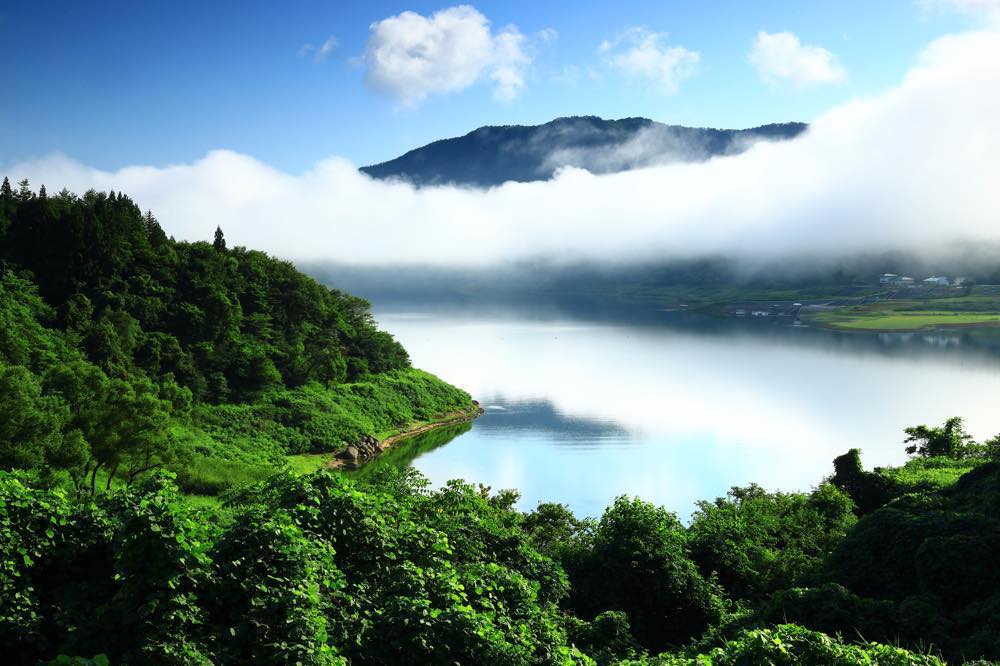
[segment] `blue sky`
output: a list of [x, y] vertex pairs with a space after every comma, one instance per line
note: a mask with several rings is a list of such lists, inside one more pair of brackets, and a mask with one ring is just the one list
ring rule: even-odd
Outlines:
[[[218, 147], [242, 152], [290, 173], [301, 173], [326, 156], [341, 155], [360, 165], [387, 159], [431, 140], [461, 134], [484, 124], [540, 123], [561, 115], [644, 116], [675, 124], [734, 127], [812, 118], [843, 100], [877, 94], [900, 80], [920, 50], [937, 36], [966, 28], [972, 20], [958, 12], [930, 11], [913, 0], [790, 2], [681, 2], [624, 0], [586, 5], [578, 2], [475, 2], [474, 10], [489, 22], [489, 40], [514, 35], [515, 55], [484, 57], [461, 82], [425, 92], [403, 73], [379, 70], [391, 83], [373, 86], [373, 24], [408, 10], [428, 18], [452, 4], [423, 2], [192, 2], [17, 3], [0, 2], [0, 60], [6, 64], [0, 103], [0, 164], [59, 152], [98, 168], [115, 169], [132, 164], [164, 165], [191, 161]], [[774, 74], [766, 81], [748, 58], [760, 32], [794, 34], [806, 58], [822, 49], [819, 75]], [[632, 56], [644, 43], [657, 55], [680, 54], [684, 70], [667, 86]], [[505, 62], [513, 68], [517, 83], [499, 98], [492, 77]], [[331, 36], [336, 44], [323, 59], [316, 55]], [[400, 37], [386, 28], [381, 45]]]

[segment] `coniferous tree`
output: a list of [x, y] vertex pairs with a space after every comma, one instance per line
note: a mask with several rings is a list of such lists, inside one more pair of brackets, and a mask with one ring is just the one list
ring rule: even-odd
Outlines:
[[223, 233], [221, 227], [217, 226], [214, 237], [213, 246], [216, 250], [222, 252], [226, 250], [226, 244]]
[[26, 178], [18, 182], [19, 188], [18, 196], [21, 201], [27, 201], [31, 198], [32, 194], [30, 190], [30, 185], [29, 180]]
[[0, 199], [5, 200], [9, 200], [13, 198], [13, 194], [8, 177], [4, 177], [3, 182], [1, 187], [0, 185]]

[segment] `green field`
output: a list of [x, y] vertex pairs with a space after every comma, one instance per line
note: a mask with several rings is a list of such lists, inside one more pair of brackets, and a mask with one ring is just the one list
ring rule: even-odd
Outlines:
[[940, 312], [898, 313], [868, 313], [843, 315], [838, 313], [818, 316], [815, 321], [825, 324], [833, 328], [855, 330], [899, 331], [907, 331], [966, 326], [993, 325], [1000, 324], [1000, 314]]
[[970, 297], [957, 297], [916, 300], [889, 300], [814, 313], [804, 314], [805, 318], [812, 323], [837, 329], [879, 331], [909, 331], [978, 326], [991, 326], [1000, 324], [1000, 304], [993, 298]]

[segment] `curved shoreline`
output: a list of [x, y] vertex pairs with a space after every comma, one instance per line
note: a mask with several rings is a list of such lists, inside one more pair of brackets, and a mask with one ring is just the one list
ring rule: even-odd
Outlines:
[[326, 469], [356, 469], [376, 459], [390, 447], [400, 442], [435, 429], [443, 427], [471, 421], [481, 415], [484, 411], [477, 401], [473, 401], [473, 406], [467, 409], [450, 412], [442, 415], [436, 420], [428, 422], [421, 422], [399, 432], [389, 436], [379, 442], [380, 451], [378, 455], [353, 459], [341, 457], [344, 452], [339, 452], [332, 457], [324, 467]]

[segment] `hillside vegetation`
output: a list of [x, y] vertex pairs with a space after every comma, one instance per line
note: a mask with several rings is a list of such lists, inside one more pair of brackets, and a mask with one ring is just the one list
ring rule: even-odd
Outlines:
[[80, 492], [94, 492], [99, 485], [130, 484], [156, 468], [171, 468], [185, 491], [212, 493], [271, 474], [288, 454], [337, 450], [365, 435], [386, 436], [412, 423], [471, 406], [470, 396], [411, 366], [406, 352], [389, 334], [377, 328], [366, 301], [326, 287], [297, 271], [291, 264], [245, 248], [227, 248], [221, 229], [212, 242], [184, 243], [169, 239], [151, 214], [145, 214], [124, 194], [89, 192], [82, 196], [31, 191], [25, 181], [15, 193], [5, 178], [0, 195], [0, 396], [0, 467], [38, 470], [52, 482], [68, 478]]
[[473, 405], [467, 394], [409, 366], [405, 349], [375, 326], [364, 302], [321, 285], [265, 254], [227, 246], [220, 230], [212, 243], [176, 243], [122, 194], [35, 194], [26, 185], [0, 189], [0, 643], [9, 664], [367, 664], [610, 665], [800, 664], [915, 666], [1000, 658], [1000, 437], [977, 444], [965, 433], [961, 419], [906, 428], [904, 444], [913, 459], [903, 468], [864, 470], [856, 448], [833, 461], [832, 475], [808, 492], [771, 492], [753, 484], [700, 503], [688, 525], [673, 512], [635, 497], [621, 496], [596, 519], [578, 518], [563, 505], [543, 503], [527, 514], [514, 509], [519, 495], [455, 480], [438, 489], [406, 465], [411, 454], [433, 448], [468, 425], [434, 433], [354, 476], [313, 468], [317, 452], [334, 450], [362, 434], [383, 434]]
[[[560, 505], [543, 504], [527, 515], [512, 509], [518, 495], [454, 481], [434, 491], [418, 473], [385, 466], [361, 478], [325, 472], [300, 477], [287, 472], [225, 496], [224, 507], [199, 508], [180, 495], [165, 472], [130, 487], [83, 498], [43, 487], [24, 473], [0, 473], [0, 640], [14, 663], [32, 663], [62, 654], [109, 659], [112, 663], [489, 664], [619, 664], [624, 665], [737, 664], [936, 665], [981, 657], [1000, 658], [998, 592], [994, 563], [1000, 554], [1000, 465], [979, 459], [959, 481], [904, 494], [866, 513], [858, 511], [843, 464], [832, 480], [809, 493], [771, 493], [752, 485], [701, 505], [688, 527], [669, 511], [635, 498], [621, 497], [597, 520], [579, 520]], [[882, 472], [858, 472], [878, 486]]]

